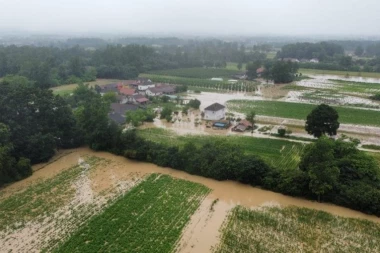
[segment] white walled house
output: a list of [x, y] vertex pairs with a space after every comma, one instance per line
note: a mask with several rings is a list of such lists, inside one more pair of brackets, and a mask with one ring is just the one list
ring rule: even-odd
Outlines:
[[155, 84], [148, 84], [144, 83], [146, 84], [139, 84], [138, 87], [138, 91], [145, 91], [149, 89], [150, 88], [154, 88], [155, 86]]
[[204, 120], [220, 120], [225, 118], [225, 106], [218, 103], [215, 103], [209, 106], [204, 109]]
[[161, 90], [161, 89], [156, 88], [154, 87], [155, 88], [150, 88], [146, 90], [146, 95], [151, 96], [159, 96], [163, 94]]

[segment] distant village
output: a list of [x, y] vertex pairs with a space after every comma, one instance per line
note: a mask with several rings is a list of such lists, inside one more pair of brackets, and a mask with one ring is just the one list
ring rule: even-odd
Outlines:
[[134, 111], [140, 108], [144, 108], [150, 102], [149, 97], [167, 96], [171, 99], [175, 99], [178, 97], [172, 94], [176, 94], [176, 86], [162, 83], [153, 83], [150, 79], [146, 78], [138, 78], [135, 80], [126, 80], [121, 82], [104, 85], [95, 87], [96, 91], [102, 95], [102, 96], [107, 93], [116, 93], [116, 102], [110, 104], [111, 110], [109, 114], [109, 118], [119, 124], [123, 124], [125, 121], [125, 116], [126, 112], [130, 111]]
[[[102, 95], [102, 96], [107, 93], [116, 93], [116, 102], [110, 104], [110, 109], [109, 118], [119, 124], [124, 124], [126, 119], [126, 113], [129, 111], [134, 111], [138, 109], [146, 109], [146, 105], [150, 102], [150, 97], [158, 97], [167, 96], [169, 100], [177, 100], [179, 97], [184, 105], [189, 101], [177, 95], [176, 96], [177, 90], [175, 85], [160, 83], [153, 83], [149, 78], [138, 78], [135, 80], [127, 80], [116, 83], [112, 83], [105, 85], [95, 87], [96, 91]], [[231, 122], [226, 119], [226, 107], [219, 103], [213, 103], [205, 108], [202, 114], [204, 120], [208, 122], [207, 127], [215, 129], [226, 129], [231, 126]], [[232, 131], [243, 132], [252, 129], [252, 125], [246, 120], [241, 120], [238, 124], [233, 127]], [[240, 80], [246, 77], [244, 73], [238, 76]]]

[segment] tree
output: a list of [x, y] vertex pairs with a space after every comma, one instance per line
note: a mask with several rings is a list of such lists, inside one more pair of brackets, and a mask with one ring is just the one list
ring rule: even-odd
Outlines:
[[105, 93], [102, 97], [105, 102], [110, 105], [111, 103], [115, 103], [117, 101], [117, 97], [115, 92], [109, 92]]
[[257, 61], [252, 62], [247, 64], [246, 67], [248, 79], [252, 79], [250, 80], [257, 78], [257, 69], [261, 67], [261, 62], [257, 60]]
[[148, 109], [145, 110], [139, 109], [138, 110], [126, 112], [126, 122], [131, 124], [136, 127], [140, 125], [144, 122], [153, 122], [154, 117], [154, 113], [152, 110]]
[[76, 122], [73, 116], [71, 109], [63, 99], [59, 96], [54, 96], [51, 90], [43, 89], [27, 84], [18, 84], [10, 85], [9, 81], [0, 82], [0, 121], [8, 126], [10, 130], [10, 139], [13, 144], [13, 153], [15, 157], [26, 157], [33, 163], [43, 162], [48, 160], [54, 153], [57, 147], [73, 147], [72, 144], [76, 143]]
[[195, 109], [199, 109], [199, 108], [201, 104], [201, 102], [197, 99], [193, 99], [189, 101], [188, 106]]
[[318, 141], [314, 143], [309, 145], [305, 150], [300, 163], [300, 169], [308, 174], [309, 180], [309, 188], [312, 192], [318, 196], [318, 201], [320, 201], [320, 197], [331, 191], [337, 183], [339, 177], [340, 171], [336, 164], [334, 154], [334, 141], [325, 137], [321, 137]]
[[240, 71], [242, 68], [242, 62], [239, 62], [237, 65], [238, 70]]
[[[169, 119], [167, 118], [171, 117], [172, 113], [172, 109], [169, 107], [165, 106], [162, 110], [160, 115], [160, 119]], [[167, 121], [169, 121], [172, 119], [170, 118], [171, 119]]]
[[313, 135], [318, 138], [327, 133], [329, 136], [336, 135], [340, 124], [338, 121], [339, 115], [335, 109], [325, 104], [321, 104], [314, 109], [307, 117], [305, 129], [309, 134]]
[[298, 65], [297, 63], [293, 63], [289, 61], [276, 61], [270, 70], [270, 74], [267, 74], [272, 78], [275, 83], [289, 83], [293, 81], [298, 70]]
[[246, 120], [250, 122], [252, 126], [252, 130], [251, 132], [252, 134], [254, 130], [255, 118], [256, 115], [254, 111], [250, 111], [247, 115], [246, 113]]
[[364, 50], [362, 46], [357, 46], [354, 53], [355, 53], [356, 56], [362, 56], [364, 52]]

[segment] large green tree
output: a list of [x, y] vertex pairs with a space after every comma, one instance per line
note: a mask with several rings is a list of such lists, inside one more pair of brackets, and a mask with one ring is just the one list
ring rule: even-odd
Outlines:
[[311, 192], [318, 196], [318, 201], [320, 201], [320, 197], [331, 191], [336, 185], [338, 181], [340, 171], [336, 164], [334, 156], [334, 141], [325, 137], [319, 139], [316, 143], [311, 144], [305, 149], [300, 165], [300, 169], [308, 174], [309, 178], [309, 188]]
[[305, 129], [309, 134], [313, 135], [318, 138], [325, 134], [332, 136], [337, 134], [337, 130], [341, 124], [338, 122], [339, 116], [336, 110], [328, 105], [324, 104], [321, 104], [314, 109], [307, 117], [306, 123], [305, 125]]
[[30, 160], [22, 157], [13, 157], [13, 145], [10, 138], [10, 131], [8, 127], [4, 124], [0, 122], [0, 186], [7, 183], [17, 180], [19, 180], [25, 177], [31, 175], [32, 171], [30, 163]]
[[269, 68], [270, 73], [269, 76], [273, 79], [274, 83], [289, 83], [293, 81], [298, 70], [298, 65], [299, 64], [288, 61], [275, 61], [275, 62], [271, 68], [270, 70]]
[[246, 114], [246, 120], [250, 122], [252, 126], [251, 134], [252, 132], [253, 134], [255, 121], [256, 113], [254, 111], [250, 111], [250, 112]]
[[42, 89], [29, 84], [18, 84], [12, 81], [8, 78], [0, 83], [0, 121], [8, 126], [10, 130], [10, 139], [13, 144], [13, 152], [15, 157], [25, 157], [31, 160], [32, 164], [48, 160], [54, 153], [56, 148], [61, 147], [69, 148], [78, 145], [76, 127], [76, 122], [70, 108], [62, 98], [58, 96], [54, 96], [50, 90]]

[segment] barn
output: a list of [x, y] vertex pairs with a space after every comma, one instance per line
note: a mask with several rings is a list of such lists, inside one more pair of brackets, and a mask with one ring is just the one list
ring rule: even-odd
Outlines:
[[225, 106], [221, 104], [217, 103], [215, 103], [209, 106], [204, 109], [204, 119], [207, 120], [220, 120], [225, 118]]

